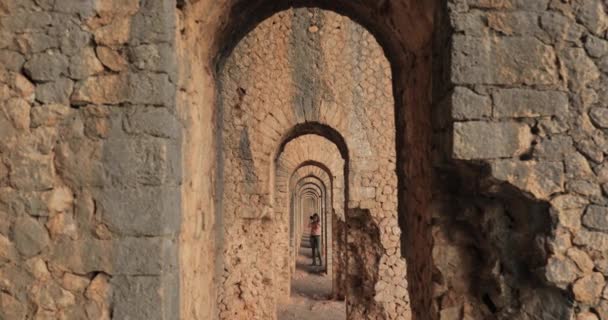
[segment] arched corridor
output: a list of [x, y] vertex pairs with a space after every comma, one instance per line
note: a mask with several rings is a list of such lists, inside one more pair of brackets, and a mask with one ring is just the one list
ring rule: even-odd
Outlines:
[[[261, 22], [238, 43], [223, 63], [220, 71], [222, 123], [223, 167], [224, 186], [222, 206], [228, 236], [224, 242], [225, 261], [230, 264], [218, 297], [227, 314], [269, 318], [275, 316], [277, 306], [290, 297], [290, 285], [310, 215], [320, 213], [322, 226], [321, 248], [324, 264], [321, 268], [328, 272], [332, 290], [330, 296], [345, 299], [348, 318], [392, 314], [392, 318], [409, 310], [404, 259], [400, 256], [397, 214], [395, 131], [390, 66], [374, 37], [362, 27], [348, 18], [329, 11], [310, 8], [299, 8], [280, 12]], [[403, 290], [375, 286], [379, 282], [394, 282], [398, 278]], [[302, 170], [314, 164], [324, 172], [320, 177]], [[357, 245], [368, 230], [378, 230], [374, 237]], [[243, 305], [232, 297], [234, 293], [252, 298]], [[256, 261], [267, 261], [272, 256], [273, 268], [256, 266]], [[255, 289], [243, 284], [243, 278], [254, 279]], [[349, 227], [350, 214], [356, 223]], [[249, 303], [256, 304], [256, 309], [248, 308]], [[387, 299], [372, 299], [379, 294]], [[239, 241], [235, 243], [233, 237], [238, 234]]]

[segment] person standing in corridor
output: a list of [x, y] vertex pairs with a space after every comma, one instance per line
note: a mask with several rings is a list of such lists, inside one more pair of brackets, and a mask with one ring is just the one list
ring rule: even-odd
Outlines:
[[312, 215], [310, 225], [310, 232], [312, 252], [312, 258], [313, 260], [311, 265], [314, 266], [316, 265], [316, 258], [318, 255], [319, 262], [319, 266], [322, 266], [321, 250], [320, 246], [321, 238], [321, 224], [319, 215], [316, 213]]

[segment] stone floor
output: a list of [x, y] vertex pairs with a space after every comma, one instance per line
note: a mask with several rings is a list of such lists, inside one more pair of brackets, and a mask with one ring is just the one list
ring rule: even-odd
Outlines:
[[331, 277], [323, 272], [319, 267], [310, 266], [312, 254], [309, 244], [308, 238], [305, 234], [303, 238], [299, 254], [296, 261], [296, 270], [292, 277], [291, 290], [291, 295], [289, 303], [278, 307], [278, 320], [342, 320], [346, 319], [345, 305], [344, 301], [330, 300], [331, 294]]

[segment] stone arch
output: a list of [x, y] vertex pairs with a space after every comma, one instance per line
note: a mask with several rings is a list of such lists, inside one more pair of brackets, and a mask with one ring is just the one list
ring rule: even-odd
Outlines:
[[[340, 156], [348, 162], [343, 168], [348, 209], [363, 208], [370, 213], [367, 222], [356, 226], [377, 225], [384, 221], [378, 229], [383, 236], [373, 240], [378, 244], [373, 268], [363, 268], [364, 261], [348, 264], [347, 277], [357, 277], [356, 285], [367, 289], [362, 291], [352, 290], [347, 300], [349, 317], [371, 317], [378, 315], [393, 318], [409, 310], [409, 298], [394, 287], [378, 287], [374, 284], [379, 281], [402, 282], [405, 288], [405, 260], [400, 257], [399, 236], [393, 233], [397, 223], [397, 179], [395, 169], [394, 101], [392, 87], [391, 68], [375, 38], [362, 27], [343, 16], [315, 9], [295, 9], [276, 14], [261, 23], [241, 40], [226, 58], [219, 73], [221, 86], [219, 110], [225, 145], [222, 154], [226, 155], [223, 172], [237, 175], [232, 177], [226, 176], [224, 182], [232, 190], [233, 181], [243, 181], [236, 185], [238, 192], [250, 193], [262, 205], [257, 208], [241, 200], [234, 212], [247, 212], [243, 218], [282, 219], [268, 214], [281, 212], [274, 207], [273, 161], [288, 143], [301, 137], [324, 136], [339, 146]], [[313, 46], [331, 58], [345, 50], [357, 63], [328, 60], [319, 55], [313, 57], [317, 63], [303, 59], [315, 66], [309, 75], [285, 73], [281, 67], [291, 51], [286, 45]], [[327, 32], [323, 37], [307, 34], [303, 24], [314, 21], [321, 26], [327, 20], [327, 28], [337, 30], [336, 34]], [[318, 96], [309, 96], [303, 84], [309, 76], [318, 79], [311, 82], [319, 84]], [[277, 59], [276, 69], [264, 67], [255, 59], [249, 63], [249, 58]], [[345, 77], [368, 88], [351, 90], [339, 82]], [[349, 31], [349, 36], [340, 43], [347, 47], [333, 45], [343, 31], [342, 27]], [[256, 47], [256, 39], [276, 39], [266, 47]], [[341, 68], [348, 71], [338, 78], [334, 72], [324, 73], [320, 70], [337, 70]], [[271, 78], [269, 72], [275, 72], [276, 83], [269, 87], [264, 81]], [[289, 37], [303, 37], [314, 40], [289, 42]], [[281, 32], [281, 26], [295, 26], [292, 33]], [[255, 252], [263, 252], [263, 241], [257, 241]], [[272, 281], [266, 281], [266, 288], [261, 292], [272, 292]], [[253, 55], [249, 52], [253, 47], [262, 50]], [[274, 300], [267, 296], [264, 301], [271, 305]], [[270, 307], [258, 311], [268, 315]], [[224, 296], [220, 291], [220, 300], [231, 301]], [[312, 100], [297, 98], [300, 93]], [[259, 277], [273, 279], [271, 273]], [[361, 272], [373, 274], [359, 278]], [[264, 168], [270, 168], [269, 175], [264, 174]], [[230, 194], [224, 192], [224, 199], [230, 199]], [[223, 211], [230, 213], [234, 208], [230, 207]], [[281, 105], [289, 108], [272, 108]], [[245, 228], [255, 226], [255, 221]], [[295, 95], [287, 94], [295, 89]], [[358, 51], [361, 46], [368, 49]], [[281, 227], [279, 232], [287, 234]]]
[[[404, 175], [424, 189], [427, 170], [420, 173], [419, 166], [425, 164], [430, 156], [430, 134], [427, 126], [430, 122], [430, 98], [428, 94], [430, 87], [430, 42], [433, 26], [434, 3], [406, 0], [402, 3], [380, 3], [372, 1], [355, 4], [349, 1], [330, 2], [322, 1], [283, 2], [279, 3], [268, 1], [243, 2], [226, 0], [226, 2], [212, 4], [207, 2], [188, 3], [182, 10], [184, 25], [182, 40], [185, 45], [194, 47], [199, 43], [210, 43], [211, 46], [182, 53], [185, 65], [201, 67], [202, 74], [187, 73], [186, 83], [202, 83], [207, 87], [202, 91], [188, 85], [183, 92], [203, 98], [199, 100], [182, 97], [196, 105], [200, 100], [205, 105], [216, 98], [212, 95], [203, 94], [207, 88], [219, 88], [230, 91], [238, 87], [226, 87], [220, 80], [220, 69], [225, 67], [224, 58], [235, 50], [224, 50], [231, 37], [234, 44], [241, 43], [242, 36], [252, 30], [256, 23], [283, 9], [304, 5], [334, 10], [353, 18], [370, 30], [382, 44], [380, 50], [390, 57], [390, 65], [386, 70], [396, 76], [389, 81], [396, 85], [390, 91], [395, 100], [390, 108], [395, 110], [394, 118], [405, 128], [405, 118], [409, 121], [407, 133], [397, 132], [397, 149], [411, 151], [414, 155], [400, 160], [401, 155], [397, 154], [397, 160], [404, 163]], [[417, 216], [424, 215], [425, 193], [415, 189], [403, 194], [417, 201], [401, 201], [412, 213], [412, 225], [406, 227], [424, 232], [427, 218]], [[221, 253], [227, 245], [221, 238], [226, 225], [231, 223], [222, 216], [221, 212], [234, 210], [219, 199], [212, 208], [216, 213], [212, 221], [219, 231], [215, 241]], [[221, 284], [226, 277], [221, 266], [226, 264], [226, 257], [217, 257], [216, 262], [218, 281], [215, 287], [219, 296], [223, 296]], [[410, 282], [431, 283], [424, 273], [431, 267], [422, 265], [429, 260], [415, 259], [422, 264], [415, 267], [417, 275], [421, 275], [422, 280], [412, 278]], [[221, 188], [214, 193], [220, 195], [223, 190], [233, 188], [225, 183], [225, 176], [221, 172], [214, 181]], [[231, 315], [222, 301], [218, 301], [218, 314]], [[219, 110], [215, 113], [216, 124], [221, 123], [226, 114]], [[422, 302], [430, 295], [430, 287], [418, 291], [427, 293], [419, 295]], [[221, 130], [217, 130], [216, 146], [222, 145]], [[215, 30], [210, 33], [200, 33], [201, 22], [210, 30]], [[395, 169], [394, 163], [381, 164], [390, 171]], [[201, 149], [193, 142], [185, 142], [193, 150]], [[356, 177], [357, 181], [368, 183], [369, 177]], [[429, 240], [422, 237], [412, 237], [415, 242]], [[426, 245], [414, 243], [414, 247], [424, 249]], [[220, 151], [216, 163], [223, 164]], [[402, 311], [388, 311], [393, 317]], [[354, 194], [354, 201], [359, 201], [360, 194]], [[257, 198], [266, 199], [268, 192]], [[392, 6], [408, 9], [392, 10]], [[226, 101], [218, 94], [217, 101]], [[378, 14], [387, 19], [375, 19]], [[188, 119], [197, 119], [196, 115]], [[420, 310], [429, 310], [423, 306]]]

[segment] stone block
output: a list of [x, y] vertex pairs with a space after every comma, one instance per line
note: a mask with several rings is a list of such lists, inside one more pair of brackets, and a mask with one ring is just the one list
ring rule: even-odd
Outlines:
[[177, 284], [180, 280], [172, 274], [168, 274], [161, 277], [153, 276], [138, 276], [134, 277], [122, 276], [112, 278], [111, 284], [114, 289], [113, 294], [113, 316], [120, 319], [135, 319], [164, 320], [172, 319], [175, 314], [179, 314], [179, 290]]
[[506, 85], [548, 85], [558, 83], [559, 79], [555, 53], [552, 47], [546, 45], [534, 38], [528, 37], [498, 38], [477, 38], [457, 35], [453, 37], [451, 80], [456, 84], [483, 84]]
[[37, 86], [35, 92], [36, 99], [42, 103], [47, 104], [61, 104], [68, 105], [70, 101], [70, 96], [72, 93], [74, 84], [72, 80], [62, 77], [54, 81], [44, 83]]
[[588, 304], [594, 304], [598, 302], [603, 289], [605, 284], [604, 276], [600, 273], [597, 272], [583, 277], [575, 282], [572, 288], [573, 293], [576, 300], [583, 303]]
[[559, 57], [563, 62], [567, 69], [566, 78], [570, 89], [578, 91], [583, 89], [590, 83], [600, 78], [600, 71], [592, 59], [590, 59], [583, 48], [565, 48], [559, 52]]
[[180, 192], [178, 187], [172, 186], [141, 186], [124, 188], [110, 187], [106, 188], [97, 196], [98, 202], [98, 210], [104, 223], [114, 232], [127, 235], [147, 235], [145, 236], [175, 234], [179, 228], [180, 222]]
[[107, 75], [91, 77], [77, 84], [75, 91], [71, 98], [72, 103], [79, 104], [111, 104], [111, 105], [129, 102], [136, 104], [168, 105], [170, 106], [174, 105], [175, 87], [169, 80], [168, 75], [164, 74], [142, 72], [142, 73]]
[[460, 122], [454, 123], [453, 144], [453, 149], [452, 156], [457, 159], [469, 160], [474, 159], [486, 159], [512, 157], [520, 154], [526, 151], [530, 146], [533, 137], [528, 126], [524, 124], [513, 122], [494, 122], [472, 121], [470, 122]]
[[117, 16], [129, 16], [135, 14], [139, 9], [140, 5], [138, 0], [105, 0], [103, 1], [95, 1], [95, 9], [98, 15], [103, 18], [107, 17], [110, 18]]
[[76, 240], [61, 238], [53, 248], [50, 261], [54, 268], [79, 274], [86, 274], [91, 272], [100, 271], [113, 275], [159, 275], [164, 272], [173, 270], [177, 262], [177, 252], [174, 241], [167, 238], [153, 238], [149, 237], [139, 238], [126, 237], [112, 240], [102, 240], [94, 238], [84, 238]]
[[574, 146], [571, 136], [561, 135], [556, 135], [543, 138], [536, 146], [534, 154], [538, 159], [547, 160], [561, 160], [565, 157], [569, 157], [576, 152]]
[[569, 259], [565, 257], [559, 257], [555, 256], [550, 258], [546, 266], [545, 275], [548, 281], [555, 284], [559, 287], [564, 289], [574, 281], [579, 276], [577, 267], [574, 262]]
[[132, 36], [130, 42], [134, 45], [138, 45], [146, 43], [172, 43], [176, 26], [175, 17], [172, 13], [175, 9], [174, 5], [166, 1], [150, 1], [143, 3], [138, 12], [133, 16], [132, 25]]
[[50, 51], [44, 53], [36, 54], [23, 65], [24, 71], [31, 79], [41, 81], [52, 81], [56, 79], [61, 75], [67, 75], [69, 62], [67, 57], [56, 51]]
[[47, 231], [42, 224], [33, 218], [29, 217], [20, 217], [15, 222], [13, 229], [12, 238], [19, 253], [26, 257], [30, 257], [38, 254], [49, 245], [50, 239]]
[[93, 48], [87, 47], [82, 50], [80, 54], [72, 56], [70, 59], [69, 72], [70, 77], [74, 79], [84, 79], [90, 76], [95, 75], [104, 71], [104, 68], [100, 61], [99, 61]]
[[98, 45], [111, 46], [116, 46], [125, 44], [129, 41], [131, 29], [131, 19], [128, 17], [120, 17], [115, 19], [109, 24], [105, 26], [101, 27], [94, 31], [94, 37], [95, 41]]
[[[180, 151], [180, 145], [171, 140], [153, 137], [149, 137], [121, 136], [123, 137], [110, 136], [104, 146], [102, 162], [105, 164], [107, 174], [115, 183], [124, 185], [133, 186], [141, 185], [156, 186], [167, 183], [171, 183], [175, 184], [181, 182], [181, 163], [179, 157]], [[165, 128], [158, 128], [153, 132], [158, 132]]]
[[145, 134], [156, 137], [173, 139], [177, 139], [181, 136], [182, 124], [177, 120], [176, 115], [169, 111], [169, 109], [161, 107], [136, 106], [131, 108], [132, 112], [127, 115], [127, 126], [125, 130], [130, 133], [141, 134]]
[[492, 94], [494, 104], [493, 111], [493, 117], [498, 118], [511, 117], [515, 118], [524, 117], [534, 117], [560, 115], [567, 114], [569, 104], [566, 92], [552, 91], [542, 91], [526, 89], [497, 89]]
[[117, 51], [111, 48], [103, 46], [97, 46], [96, 50], [97, 56], [103, 65], [113, 71], [125, 71], [128, 67], [128, 63], [125, 57], [124, 57]]
[[608, 108], [598, 107], [594, 108], [592, 108], [589, 113], [589, 115], [594, 124], [600, 128], [604, 129], [608, 129]]
[[68, 106], [61, 104], [47, 104], [49, 105], [38, 106], [31, 109], [31, 127], [36, 128], [42, 126], [54, 127], [72, 111]]
[[17, 36], [15, 40], [17, 44], [20, 53], [24, 54], [28, 54], [39, 53], [46, 50], [60, 47], [59, 46], [59, 43], [57, 38], [48, 35], [48, 34], [40, 32], [36, 32], [34, 33], [25, 33]]
[[451, 103], [451, 107], [452, 119], [457, 120], [477, 120], [490, 117], [492, 112], [492, 108], [491, 99], [486, 96], [480, 95], [465, 87], [455, 87], [450, 97]]
[[604, 251], [608, 250], [608, 234], [603, 232], [589, 231], [582, 229], [576, 234], [573, 243], [578, 245], [587, 247], [594, 250], [600, 251]]
[[0, 318], [2, 319], [21, 320], [25, 320], [28, 311], [26, 302], [22, 302], [18, 300], [14, 297], [5, 292], [0, 292]]
[[25, 59], [22, 55], [14, 51], [8, 50], [0, 50], [0, 64], [8, 70], [12, 71], [17, 72], [21, 71], [23, 64], [24, 66]]
[[175, 60], [173, 54], [173, 48], [167, 44], [158, 44], [154, 45], [150, 44], [145, 44], [130, 48], [129, 53], [130, 61], [138, 68], [142, 70], [170, 73], [174, 72], [175, 64]]
[[59, 40], [61, 52], [66, 55], [71, 56], [80, 53], [82, 49], [88, 45], [92, 35], [88, 32], [83, 30], [81, 26], [75, 23], [73, 19], [68, 18], [63, 25], [59, 24], [50, 30], [49, 34], [56, 36]]
[[591, 229], [595, 230], [604, 231], [608, 231], [608, 207], [601, 206], [595, 205], [590, 205], [587, 209], [583, 218], [583, 225]]
[[56, 148], [55, 159], [58, 174], [63, 178], [65, 183], [72, 189], [78, 189], [84, 186], [99, 186], [103, 185], [103, 179], [104, 175], [103, 168], [101, 161], [103, 151], [101, 142], [82, 138], [80, 139], [69, 139], [58, 144]]
[[606, 12], [606, 8], [604, 3], [600, 0], [586, 0], [581, 2], [581, 4], [576, 13], [577, 19], [590, 31], [595, 34], [599, 36], [604, 36], [605, 31], [608, 27], [608, 16]]
[[553, 194], [564, 190], [564, 170], [562, 162], [536, 161], [500, 160], [496, 160], [491, 163], [492, 176], [497, 179], [508, 182], [522, 190], [529, 192], [538, 199], [547, 199]]
[[583, 34], [585, 32], [585, 28], [574, 21], [564, 16], [558, 12], [552, 11], [545, 11], [540, 16], [540, 23], [541, 27], [554, 42], [565, 41], [576, 44], [579, 44]]
[[9, 158], [9, 164], [12, 169], [9, 175], [10, 183], [16, 188], [23, 191], [43, 191], [52, 189], [54, 181], [54, 169], [52, 156], [43, 155], [25, 152], [16, 152]]
[[98, 1], [88, 0], [54, 0], [54, 10], [58, 12], [73, 14], [77, 14], [79, 17], [84, 18], [90, 17], [94, 12], [94, 3]]
[[600, 58], [607, 54], [608, 54], [608, 41], [591, 35], [588, 35], [585, 41], [585, 48], [588, 54], [592, 57], [596, 58]]

